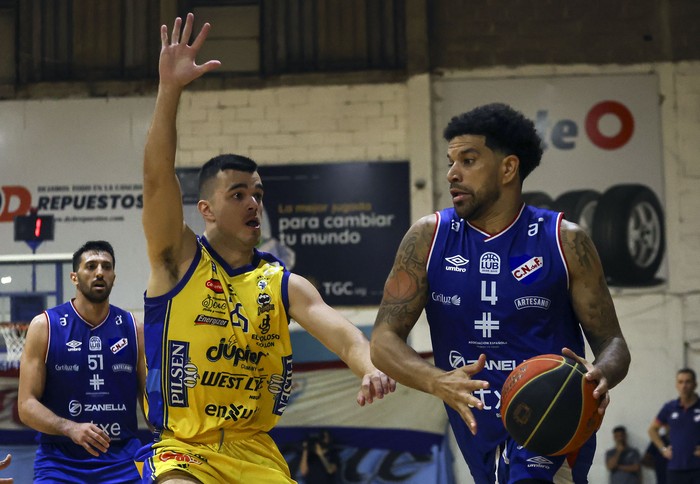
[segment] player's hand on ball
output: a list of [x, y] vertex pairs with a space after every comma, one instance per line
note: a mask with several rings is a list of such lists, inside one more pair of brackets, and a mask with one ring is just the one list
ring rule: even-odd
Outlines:
[[597, 385], [593, 393], [594, 397], [600, 401], [598, 411], [602, 416], [610, 402], [609, 390], [608, 385], [608, 381], [601, 369], [579, 356], [573, 351], [565, 346], [562, 350], [562, 354], [577, 361], [586, 367], [588, 371], [585, 376], [586, 380], [596, 382]]
[[473, 363], [442, 374], [436, 378], [433, 394], [441, 399], [460, 414], [462, 418], [467, 424], [469, 429], [472, 434], [476, 434], [477, 430], [477, 423], [471, 409], [476, 407], [479, 411], [483, 409], [483, 403], [479, 397], [474, 395], [473, 392], [490, 387], [487, 381], [471, 379], [473, 375], [481, 371], [485, 367], [486, 356], [482, 353], [478, 360]]

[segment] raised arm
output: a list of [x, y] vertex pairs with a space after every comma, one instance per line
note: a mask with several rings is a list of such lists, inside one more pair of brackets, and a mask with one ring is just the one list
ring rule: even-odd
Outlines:
[[142, 219], [152, 273], [148, 285], [149, 297], [165, 293], [177, 283], [196, 250], [196, 239], [191, 230], [185, 226], [182, 206], [180, 186], [175, 173], [175, 159], [177, 140], [176, 120], [179, 101], [183, 90], [189, 83], [219, 66], [219, 61], [212, 60], [200, 65], [195, 64], [195, 57], [203, 44], [210, 27], [208, 23], [204, 25], [192, 44], [188, 45], [192, 33], [194, 18], [192, 14], [188, 14], [184, 27], [180, 18], [176, 18], [170, 39], [165, 25], [161, 26], [161, 37], [162, 45], [159, 64], [160, 79], [154, 114], [146, 141], [143, 172], [143, 206]]
[[612, 299], [605, 278], [601, 262], [595, 247], [588, 235], [576, 224], [563, 220], [560, 231], [563, 248], [568, 266], [570, 278], [570, 292], [575, 313], [595, 357], [594, 363], [587, 374], [587, 379], [599, 382], [593, 394], [598, 398], [622, 381], [626, 375], [630, 364], [630, 354], [621, 330]]
[[357, 398], [360, 405], [373, 402], [374, 398], [382, 398], [386, 394], [394, 391], [396, 383], [374, 367], [370, 359], [369, 348], [369, 342], [360, 330], [335, 310], [326, 304], [317, 290], [307, 279], [295, 274], [290, 274], [289, 283], [289, 312], [291, 317], [313, 336], [343, 360], [354, 373], [362, 378], [362, 386]]
[[382, 299], [371, 338], [371, 358], [376, 366], [398, 382], [418, 390], [435, 395], [460, 413], [472, 432], [476, 433], [476, 422], [469, 407], [483, 408], [482, 401], [471, 394], [475, 390], [489, 387], [487, 382], [471, 379], [471, 375], [483, 369], [485, 356], [481, 356], [477, 363], [469, 365], [447, 372], [428, 362], [406, 343], [408, 336], [424, 309], [428, 295], [428, 288], [426, 267], [428, 254], [436, 225], [436, 215], [431, 215], [422, 218], [412, 226], [404, 237], [397, 252], [394, 263], [386, 282]]
[[107, 433], [95, 424], [74, 422], [59, 416], [41, 403], [46, 383], [46, 373], [45, 360], [48, 344], [48, 321], [46, 315], [42, 313], [33, 319], [28, 329], [26, 340], [20, 363], [21, 368], [19, 381], [18, 404], [19, 415], [22, 422], [32, 428], [46, 434], [67, 436], [75, 443], [83, 447], [87, 452], [96, 457], [108, 450], [110, 438]]

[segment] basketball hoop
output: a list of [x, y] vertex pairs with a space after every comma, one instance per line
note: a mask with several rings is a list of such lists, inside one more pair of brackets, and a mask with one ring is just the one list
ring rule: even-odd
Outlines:
[[28, 323], [6, 322], [2, 322], [0, 325], [0, 333], [5, 341], [6, 355], [6, 361], [9, 363], [14, 363], [18, 364], [23, 350], [29, 325]]

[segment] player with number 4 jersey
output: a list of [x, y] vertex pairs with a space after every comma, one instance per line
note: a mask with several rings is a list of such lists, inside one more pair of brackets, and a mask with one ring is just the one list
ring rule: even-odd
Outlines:
[[[564, 457], [538, 456], [520, 447], [507, 434], [499, 416], [500, 390], [509, 372], [521, 361], [540, 354], [560, 352], [586, 366], [586, 379], [597, 382], [594, 394], [603, 413], [609, 402], [608, 390], [618, 384], [626, 374], [631, 360], [596, 251], [583, 229], [561, 218], [562, 214], [523, 205], [522, 182], [540, 162], [543, 146], [532, 121], [503, 103], [483, 105], [451, 119], [445, 130], [448, 168], [447, 177], [453, 207], [424, 217], [414, 223], [402, 240], [386, 283], [371, 340], [371, 357], [376, 366], [398, 382], [437, 396], [445, 402], [451, 426], [476, 484], [531, 482], [586, 482], [595, 447], [592, 439], [574, 455]], [[424, 309], [429, 323], [436, 363], [425, 362], [405, 341]], [[584, 333], [595, 356], [594, 365], [584, 360]]]

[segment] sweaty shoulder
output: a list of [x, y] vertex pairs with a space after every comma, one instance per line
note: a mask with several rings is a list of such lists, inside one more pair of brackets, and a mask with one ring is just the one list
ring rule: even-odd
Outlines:
[[576, 272], [584, 270], [589, 270], [600, 265], [599, 258], [595, 247], [589, 235], [578, 225], [572, 222], [562, 219], [559, 230], [562, 247], [570, 271]]

